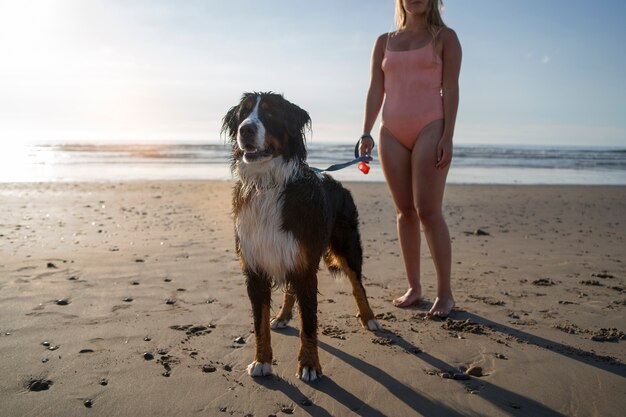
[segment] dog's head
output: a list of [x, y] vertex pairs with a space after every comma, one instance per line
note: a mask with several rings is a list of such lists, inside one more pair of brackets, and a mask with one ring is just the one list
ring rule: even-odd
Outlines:
[[279, 157], [287, 161], [295, 160], [302, 161], [306, 160], [305, 133], [310, 127], [310, 118], [307, 112], [296, 105], [286, 100], [282, 95], [269, 92], [258, 93], [244, 93], [239, 104], [231, 108], [223, 119], [222, 133], [226, 133], [233, 143], [233, 163], [240, 161], [245, 164], [261, 164]]

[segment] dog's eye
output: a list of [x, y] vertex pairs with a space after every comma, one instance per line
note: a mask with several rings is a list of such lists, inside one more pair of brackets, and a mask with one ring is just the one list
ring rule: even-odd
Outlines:
[[266, 117], [271, 118], [273, 117], [273, 115], [271, 111], [269, 111], [270, 106], [266, 102], [262, 101], [260, 107], [263, 113]]

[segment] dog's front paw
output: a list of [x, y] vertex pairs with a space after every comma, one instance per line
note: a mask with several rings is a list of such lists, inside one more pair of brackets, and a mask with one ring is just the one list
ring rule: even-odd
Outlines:
[[358, 315], [357, 316], [361, 325], [364, 329], [372, 331], [383, 330], [383, 328], [379, 321], [374, 318], [373, 314], [372, 314], [369, 319]]
[[255, 361], [248, 365], [247, 370], [248, 374], [253, 377], [272, 375], [272, 367], [270, 363], [263, 363]]
[[277, 319], [279, 318], [275, 318], [271, 320], [270, 325], [271, 329], [282, 329], [287, 327], [288, 321], [289, 320]]
[[367, 322], [367, 327], [370, 331], [374, 331], [383, 330], [383, 328], [379, 321], [375, 319], [372, 319]]
[[305, 365], [296, 376], [300, 379], [305, 382], [312, 382], [318, 379], [322, 376], [321, 371], [315, 370], [317, 369], [306, 367]]

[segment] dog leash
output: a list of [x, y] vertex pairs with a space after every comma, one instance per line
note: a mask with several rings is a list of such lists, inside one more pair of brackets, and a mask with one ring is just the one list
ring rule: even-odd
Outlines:
[[325, 169], [322, 169], [314, 167], [309, 167], [317, 173], [336, 171], [340, 170], [352, 165], [357, 164], [359, 169], [366, 175], [369, 171], [369, 163], [374, 159], [370, 156], [365, 156], [359, 157], [358, 154], [358, 142], [356, 147], [355, 145], [355, 157], [353, 160], [346, 162], [332, 165]]
[[314, 171], [318, 173], [325, 172], [335, 171], [340, 170], [352, 165], [361, 163], [364, 164], [358, 168], [366, 174], [365, 170], [361, 167], [366, 167], [366, 170], [369, 171], [367, 164], [373, 160], [370, 156], [363, 156], [363, 157], [359, 157], [347, 162], [336, 164], [331, 165], [325, 169], [322, 169], [314, 167], [309, 167]]

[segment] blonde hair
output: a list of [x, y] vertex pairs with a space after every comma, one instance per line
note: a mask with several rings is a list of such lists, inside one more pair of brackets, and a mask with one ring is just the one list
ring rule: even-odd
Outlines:
[[[426, 22], [431, 33], [434, 35], [438, 28], [444, 27], [445, 25], [441, 16], [441, 12], [443, 8], [443, 0], [428, 0], [428, 4], [426, 14]], [[406, 25], [406, 11], [403, 5], [403, 0], [396, 0], [395, 15], [396, 26], [398, 30], [404, 29]]]

